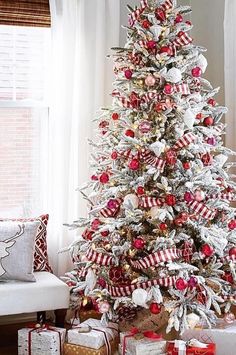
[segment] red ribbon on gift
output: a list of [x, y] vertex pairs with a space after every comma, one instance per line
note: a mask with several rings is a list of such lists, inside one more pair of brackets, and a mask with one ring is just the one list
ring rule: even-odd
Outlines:
[[151, 339], [155, 341], [160, 340], [162, 339], [162, 335], [156, 333], [150, 330], [142, 332], [137, 328], [136, 329], [135, 327], [130, 330], [129, 334], [125, 335], [123, 339], [122, 349], [122, 355], [125, 355], [126, 350], [127, 346], [127, 338], [133, 337], [138, 334], [142, 334], [145, 337], [149, 339]]
[[61, 333], [54, 328], [46, 324], [44, 325], [40, 325], [38, 328], [36, 324], [30, 324], [26, 327], [28, 328], [32, 328], [33, 329], [29, 330], [28, 337], [28, 355], [31, 355], [32, 351], [31, 353], [32, 337], [32, 333], [36, 331], [37, 332], [39, 333], [48, 331], [49, 330], [58, 333], [59, 337], [60, 351], [60, 355], [62, 355], [62, 346]]

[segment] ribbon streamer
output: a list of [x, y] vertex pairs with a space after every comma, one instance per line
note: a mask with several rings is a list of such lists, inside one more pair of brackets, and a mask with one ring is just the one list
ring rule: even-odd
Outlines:
[[173, 41], [173, 45], [178, 48], [179, 47], [181, 47], [189, 44], [192, 43], [193, 39], [185, 32], [184, 32]]
[[141, 152], [141, 155], [140, 155], [144, 162], [148, 163], [147, 164], [152, 166], [161, 171], [163, 171], [166, 163], [163, 159], [156, 157], [150, 150], [146, 149]]
[[86, 254], [86, 258], [90, 261], [102, 266], [110, 266], [115, 264], [113, 256], [101, 253], [98, 252], [90, 248]]
[[139, 17], [144, 11], [146, 8], [148, 4], [148, 1], [146, 0], [141, 0], [140, 8], [137, 9], [130, 14], [129, 15], [129, 23], [131, 27], [133, 27]]
[[187, 204], [195, 213], [208, 220], [211, 220], [215, 218], [216, 212], [216, 211], [211, 210], [204, 204], [200, 202], [194, 200], [187, 203]]
[[163, 203], [162, 202], [159, 198], [155, 197], [146, 196], [142, 196], [139, 200], [139, 207], [145, 208], [149, 208], [158, 206], [162, 206]]
[[174, 151], [175, 150], [181, 149], [187, 146], [192, 143], [192, 142], [196, 140], [196, 136], [189, 132], [190, 133], [188, 133], [184, 135], [177, 141], [173, 147]]

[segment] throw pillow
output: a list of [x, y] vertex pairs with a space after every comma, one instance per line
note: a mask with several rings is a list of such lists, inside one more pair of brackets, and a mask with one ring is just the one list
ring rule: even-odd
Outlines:
[[[34, 264], [34, 271], [43, 271], [52, 272], [52, 269], [50, 265], [48, 260], [47, 245], [47, 227], [49, 216], [50, 215], [46, 214], [40, 216], [36, 218], [16, 219], [11, 219], [11, 221], [28, 222], [32, 222], [37, 221], [40, 223], [38, 229], [35, 241], [35, 245]], [[3, 219], [1, 220], [5, 220], [7, 219]]]
[[31, 222], [24, 222], [26, 223], [18, 222], [7, 221], [3, 222], [0, 222], [0, 281], [5, 280], [36, 281], [33, 272], [33, 267], [35, 244], [35, 239], [36, 235], [39, 225], [39, 221]]

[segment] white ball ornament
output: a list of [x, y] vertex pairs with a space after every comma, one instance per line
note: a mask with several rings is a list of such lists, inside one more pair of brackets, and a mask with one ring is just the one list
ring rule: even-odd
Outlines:
[[138, 208], [139, 204], [139, 200], [137, 195], [133, 194], [129, 194], [125, 196], [124, 201], [124, 206], [128, 208], [131, 207], [135, 209], [136, 208]]
[[194, 329], [199, 322], [200, 321], [200, 317], [196, 314], [195, 313], [191, 313], [186, 316], [186, 317], [188, 325], [190, 329]]
[[202, 72], [204, 73], [206, 71], [208, 64], [207, 60], [204, 55], [200, 54], [198, 58], [197, 64], [196, 66], [200, 68], [201, 68]]
[[150, 215], [152, 219], [157, 219], [159, 216], [160, 212], [160, 208], [158, 207], [152, 207], [150, 210]]
[[190, 108], [188, 109], [187, 109], [185, 113], [183, 118], [184, 120], [185, 125], [190, 129], [193, 129], [194, 121], [195, 123], [195, 115]]
[[147, 302], [149, 301], [149, 296], [147, 291], [143, 289], [139, 288], [135, 290], [134, 290], [132, 294], [132, 300], [135, 305], [140, 306], [146, 308], [148, 308]]
[[182, 78], [182, 74], [180, 70], [176, 68], [171, 68], [168, 72], [165, 77], [166, 81], [173, 83], [178, 83]]

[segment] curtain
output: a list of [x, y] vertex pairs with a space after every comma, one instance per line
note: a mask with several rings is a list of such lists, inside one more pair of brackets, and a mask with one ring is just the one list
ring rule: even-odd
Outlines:
[[113, 73], [111, 60], [106, 60], [106, 55], [110, 53], [110, 47], [119, 45], [120, 13], [120, 2], [116, 0], [50, 0], [52, 35], [52, 65], [51, 82], [52, 80], [49, 125], [49, 137], [50, 148], [49, 155], [48, 202], [50, 217], [48, 242], [49, 246], [49, 253], [55, 273], [62, 275], [70, 266], [70, 259], [68, 253], [57, 254], [57, 251], [69, 245], [75, 237], [75, 233], [64, 227], [62, 223], [70, 223], [79, 217], [87, 215], [87, 205], [76, 188], [89, 179], [89, 149], [87, 138], [92, 138], [93, 132], [93, 126], [92, 121], [96, 112], [101, 106], [108, 105], [111, 99], [109, 94], [112, 90]]
[[235, 117], [236, 113], [236, 27], [235, 23], [236, 13], [236, 4], [235, 0], [225, 0], [225, 10], [224, 31], [225, 53], [225, 97], [226, 105], [229, 110], [226, 116], [227, 129], [226, 130], [226, 145], [230, 148], [236, 150], [236, 121]]

